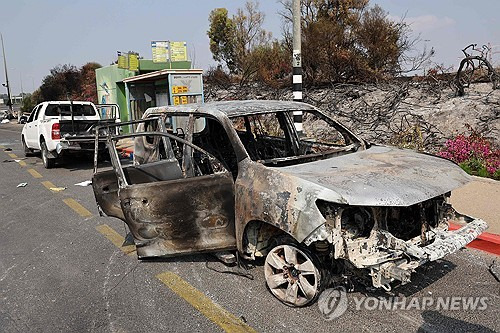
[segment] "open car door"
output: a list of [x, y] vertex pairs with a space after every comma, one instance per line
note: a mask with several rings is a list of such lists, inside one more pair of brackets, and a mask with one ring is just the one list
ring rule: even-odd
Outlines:
[[[139, 258], [150, 257], [173, 256], [181, 254], [236, 249], [234, 226], [234, 183], [232, 175], [217, 159], [202, 149], [183, 139], [165, 132], [154, 131], [120, 135], [108, 135], [108, 143], [113, 169], [101, 172], [95, 172], [93, 180], [94, 193], [101, 212], [122, 219], [128, 226], [133, 236]], [[146, 142], [157, 147], [160, 153], [155, 155], [155, 159], [139, 164], [121, 158], [116, 149], [116, 141], [125, 138], [132, 138]]]

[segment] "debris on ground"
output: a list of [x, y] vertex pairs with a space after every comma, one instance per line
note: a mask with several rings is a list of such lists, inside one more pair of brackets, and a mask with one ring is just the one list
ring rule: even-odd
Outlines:
[[73, 184], [76, 186], [81, 186], [83, 187], [88, 186], [92, 184], [92, 181], [90, 180], [86, 180], [88, 181], [84, 181], [79, 183]]
[[10, 120], [6, 119], [4, 119], [0, 122], [3, 124], [8, 123], [10, 123]]
[[489, 271], [498, 282], [500, 282], [500, 268], [497, 263], [495, 259], [489, 267]]
[[24, 183], [20, 183], [16, 186], [19, 187], [25, 187], [29, 184], [25, 182]]
[[25, 158], [22, 158], [18, 159], [7, 159], [2, 161], [2, 163], [6, 163], [13, 162], [19, 163], [20, 161], [25, 160]]
[[5, 147], [4, 152], [7, 152], [12, 151], [12, 148], [6, 148]]
[[66, 187], [51, 187], [50, 190], [54, 192], [58, 192], [62, 191], [66, 189]]

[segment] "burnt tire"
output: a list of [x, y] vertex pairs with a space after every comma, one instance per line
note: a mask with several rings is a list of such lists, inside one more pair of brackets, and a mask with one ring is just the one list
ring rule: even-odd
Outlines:
[[48, 154], [49, 154], [48, 150], [44, 141], [42, 141], [40, 145], [41, 147], [41, 155], [44, 166], [47, 169], [53, 168], [55, 166], [56, 160], [55, 158], [49, 158]]
[[24, 135], [22, 138], [22, 143], [24, 155], [25, 157], [29, 157], [34, 155], [34, 153], [33, 149], [29, 148], [28, 147], [25, 141]]
[[316, 255], [303, 246], [298, 244], [289, 237], [281, 238], [276, 239], [275, 245], [269, 252], [265, 259], [264, 268], [264, 273], [267, 286], [272, 294], [283, 303], [292, 307], [302, 307], [314, 303], [324, 289], [323, 282], [323, 270], [321, 269], [319, 260]]

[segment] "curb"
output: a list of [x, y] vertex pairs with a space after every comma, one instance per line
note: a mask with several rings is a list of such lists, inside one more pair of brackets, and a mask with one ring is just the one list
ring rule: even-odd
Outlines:
[[[469, 243], [466, 247], [478, 249], [486, 252], [500, 256], [500, 235], [495, 234], [486, 232], [482, 232], [478, 237], [478, 238]], [[453, 223], [449, 223], [449, 230], [456, 230], [462, 227], [462, 226]]]

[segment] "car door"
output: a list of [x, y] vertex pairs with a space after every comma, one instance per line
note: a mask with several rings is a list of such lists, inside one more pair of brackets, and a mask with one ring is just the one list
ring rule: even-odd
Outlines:
[[207, 152], [185, 140], [167, 133], [155, 132], [145, 132], [117, 136], [137, 139], [145, 135], [161, 137], [163, 153], [159, 155], [158, 160], [139, 165], [135, 164], [124, 165], [125, 160], [120, 160], [120, 155], [116, 153], [112, 141], [109, 145], [112, 162], [115, 173], [114, 177], [107, 171], [95, 174], [93, 184], [98, 204], [104, 213], [122, 219], [128, 226], [133, 236], [139, 257], [175, 256], [181, 254], [236, 249], [234, 225], [234, 182], [231, 172], [224, 168], [223, 164]]
[[38, 128], [37, 124], [35, 123], [35, 119], [37, 118], [41, 105], [37, 105], [33, 110], [30, 115], [26, 123], [25, 139], [26, 141], [27, 146], [31, 148], [36, 148], [37, 144]]

